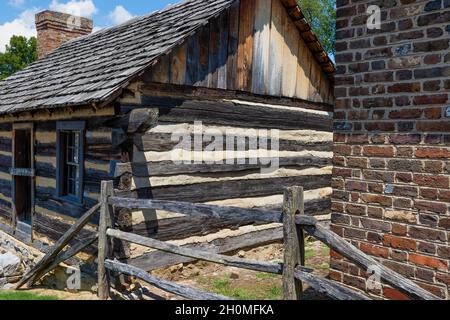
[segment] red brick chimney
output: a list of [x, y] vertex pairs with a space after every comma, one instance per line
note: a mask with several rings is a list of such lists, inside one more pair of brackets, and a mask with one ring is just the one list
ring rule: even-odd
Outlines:
[[38, 58], [41, 59], [59, 47], [64, 43], [68, 41], [91, 33], [93, 28], [93, 24], [92, 20], [63, 13], [46, 10], [40, 13], [36, 14], [37, 44], [38, 52]]

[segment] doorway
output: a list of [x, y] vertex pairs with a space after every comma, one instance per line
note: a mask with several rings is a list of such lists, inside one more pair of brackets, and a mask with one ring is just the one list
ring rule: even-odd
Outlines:
[[[12, 177], [13, 205], [13, 222], [16, 228], [22, 229], [23, 225], [31, 226], [33, 217], [34, 207], [34, 139], [33, 124], [15, 124], [13, 128], [13, 155], [11, 173]], [[31, 228], [26, 228], [27, 233], [31, 232]]]

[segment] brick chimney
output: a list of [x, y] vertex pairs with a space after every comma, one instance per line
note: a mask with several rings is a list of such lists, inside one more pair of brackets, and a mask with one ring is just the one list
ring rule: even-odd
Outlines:
[[64, 43], [68, 41], [91, 33], [93, 28], [93, 24], [92, 20], [63, 13], [46, 10], [40, 13], [36, 14], [37, 43], [38, 57], [40, 59], [44, 57], [59, 47]]

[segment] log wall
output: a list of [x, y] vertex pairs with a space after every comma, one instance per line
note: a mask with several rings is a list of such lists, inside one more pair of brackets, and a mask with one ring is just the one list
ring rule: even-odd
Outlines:
[[[112, 179], [111, 163], [120, 160], [121, 152], [120, 147], [114, 145], [113, 139], [117, 130], [114, 114], [114, 108], [106, 108], [98, 111], [92, 110], [80, 110], [70, 113], [56, 112], [45, 117], [39, 113], [34, 115], [23, 115], [18, 117], [19, 123], [24, 121], [34, 123], [35, 149], [34, 160], [36, 169], [35, 188], [35, 215], [33, 221], [33, 238], [42, 240], [47, 243], [59, 239], [72, 223], [90, 208], [99, 201], [100, 181]], [[56, 187], [57, 139], [56, 129], [57, 121], [86, 121], [84, 160], [84, 179], [83, 183], [84, 191], [83, 204], [75, 204], [58, 198]], [[0, 221], [5, 226], [10, 226], [12, 218], [11, 209], [12, 199], [11, 184], [12, 178], [8, 171], [12, 166], [12, 124], [7, 122], [0, 123]], [[82, 239], [92, 233], [93, 229], [89, 229], [82, 232], [77, 238]], [[93, 220], [94, 225], [97, 220]]]
[[[146, 130], [129, 134], [127, 140], [133, 149], [130, 161], [116, 164], [114, 175], [119, 181], [118, 196], [209, 203], [218, 205], [281, 210], [284, 187], [299, 185], [306, 189], [306, 213], [312, 215], [326, 215], [330, 213], [332, 140], [332, 115], [329, 111], [315, 110], [318, 106], [313, 102], [303, 105], [275, 105], [269, 98], [266, 103], [243, 100], [241, 96], [221, 95], [221, 90], [200, 90], [203, 94], [177, 86], [160, 87], [142, 81], [129, 87], [129, 93], [118, 101], [122, 113], [126, 115], [141, 109], [158, 115], [151, 126]], [[256, 232], [262, 231], [254, 228], [255, 221], [226, 221], [215, 219], [196, 219], [169, 212], [149, 210], [128, 213], [127, 228], [137, 234], [162, 240], [205, 241], [222, 237], [235, 237], [227, 229]], [[239, 153], [231, 153], [211, 148], [211, 142], [215, 141], [215, 146], [227, 151], [227, 133], [237, 137], [245, 137], [245, 144]], [[261, 169], [271, 165], [263, 165], [270, 156], [279, 156], [279, 167], [261, 175]], [[277, 130], [279, 151], [272, 150], [271, 130]], [[131, 247], [131, 258], [138, 256], [143, 252], [138, 248]], [[255, 143], [254, 136], [267, 139], [267, 145]], [[214, 140], [201, 136], [209, 132], [217, 132]], [[193, 151], [194, 142], [198, 138], [200, 151]], [[193, 123], [202, 122], [201, 132]], [[184, 144], [186, 136], [192, 141]], [[198, 163], [188, 162], [198, 158]]]

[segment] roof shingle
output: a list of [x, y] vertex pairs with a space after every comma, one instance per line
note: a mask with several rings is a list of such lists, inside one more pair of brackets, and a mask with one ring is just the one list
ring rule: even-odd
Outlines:
[[0, 114], [28, 111], [40, 108], [51, 108], [86, 105], [105, 101], [116, 92], [128, 84], [129, 80], [152, 64], [158, 57], [169, 52], [187, 37], [231, 5], [236, 0], [189, 0], [184, 2], [153, 13], [148, 15], [136, 18], [118, 26], [110, 28], [67, 42], [46, 57], [33, 63], [25, 69], [17, 73], [0, 83]]

